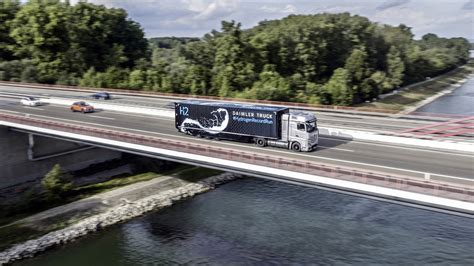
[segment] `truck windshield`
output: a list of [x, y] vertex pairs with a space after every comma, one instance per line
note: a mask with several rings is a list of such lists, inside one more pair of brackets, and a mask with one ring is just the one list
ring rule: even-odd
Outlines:
[[307, 132], [311, 132], [315, 131], [317, 127], [316, 125], [316, 121], [311, 121], [313, 122], [307, 122], [306, 125], [306, 130]]

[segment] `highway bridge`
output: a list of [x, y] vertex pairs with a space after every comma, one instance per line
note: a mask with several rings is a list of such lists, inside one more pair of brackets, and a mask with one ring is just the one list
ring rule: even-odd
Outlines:
[[[113, 93], [114, 98], [106, 102], [89, 100], [93, 105], [114, 106], [115, 108], [103, 108], [92, 114], [72, 113], [64, 102], [68, 103], [78, 99], [86, 99], [90, 92], [76, 88], [62, 89], [20, 84], [0, 84], [0, 125], [7, 126], [13, 130], [127, 152], [241, 173], [249, 175], [318, 187], [426, 208], [470, 215], [474, 214], [474, 193], [472, 136], [469, 132], [434, 141], [432, 137], [408, 136], [402, 132], [448, 121], [453, 117], [435, 116], [423, 117], [369, 112], [362, 110], [338, 110], [316, 109], [319, 127], [323, 128], [318, 150], [310, 153], [297, 153], [282, 149], [266, 147], [261, 148], [251, 144], [195, 138], [177, 132], [169, 105], [183, 96], [144, 95], [129, 93]], [[27, 107], [19, 104], [19, 99], [22, 95], [37, 96], [49, 99], [51, 103], [40, 107]], [[378, 137], [419, 140], [441, 143], [441, 147], [405, 144], [374, 138]], [[352, 137], [345, 132], [367, 132], [363, 139]], [[156, 112], [130, 112], [135, 107]], [[450, 149], [456, 145], [468, 148]], [[306, 106], [299, 107], [312, 109]]]

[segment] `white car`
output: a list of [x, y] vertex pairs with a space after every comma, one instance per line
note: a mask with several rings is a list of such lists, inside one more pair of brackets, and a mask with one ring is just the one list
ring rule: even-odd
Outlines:
[[42, 105], [42, 103], [39, 98], [31, 97], [25, 97], [21, 99], [21, 104], [25, 105], [26, 106], [38, 106]]

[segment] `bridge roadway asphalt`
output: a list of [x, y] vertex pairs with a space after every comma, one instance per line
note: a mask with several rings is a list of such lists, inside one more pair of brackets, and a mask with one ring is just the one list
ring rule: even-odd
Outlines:
[[426, 150], [422, 148], [399, 146], [390, 144], [343, 140], [324, 136], [320, 140], [320, 145], [316, 151], [308, 153], [304, 152], [298, 153], [282, 149], [269, 147], [259, 148], [252, 144], [228, 141], [219, 141], [196, 138], [177, 132], [172, 118], [134, 114], [111, 111], [98, 111], [90, 114], [72, 113], [66, 106], [54, 105], [47, 105], [39, 107], [27, 107], [20, 105], [17, 99], [0, 98], [0, 111], [16, 114], [27, 114], [33, 117], [104, 128], [181, 140], [243, 150], [258, 152], [270, 155], [286, 156], [290, 159], [299, 159], [312, 160], [322, 163], [344, 166], [373, 171], [377, 171], [414, 177], [422, 178], [424, 173], [429, 173], [437, 175], [444, 175], [471, 179], [474, 178], [474, 155], [460, 152], [436, 150]]
[[[353, 130], [395, 132], [400, 132], [407, 129], [423, 126], [437, 122], [439, 119], [427, 117], [425, 120], [417, 119], [400, 118], [395, 116], [377, 115], [372, 116], [324, 111], [325, 112], [318, 111], [317, 116], [320, 123], [327, 127], [335, 127]], [[52, 97], [82, 99], [90, 100], [91, 92], [62, 91], [47, 89], [36, 89], [21, 87], [8, 86], [0, 85], [0, 93], [7, 93], [22, 94], [41, 97]], [[129, 106], [135, 106], [155, 108], [169, 108], [169, 104], [178, 99], [132, 96], [112, 94], [112, 99], [106, 102], [117, 104], [121, 104]], [[446, 118], [439, 118], [443, 121], [446, 121]]]

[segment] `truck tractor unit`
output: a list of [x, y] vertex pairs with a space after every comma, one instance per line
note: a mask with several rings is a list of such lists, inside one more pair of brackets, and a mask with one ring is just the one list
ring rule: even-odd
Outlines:
[[286, 107], [254, 105], [235, 103], [208, 102], [202, 101], [190, 100], [175, 103], [175, 124], [178, 131], [191, 135], [201, 137], [249, 142], [253, 142], [259, 147], [270, 146], [285, 148], [297, 151], [310, 151], [315, 150], [318, 144], [318, 136], [317, 119], [314, 114], [300, 111], [292, 110]]

